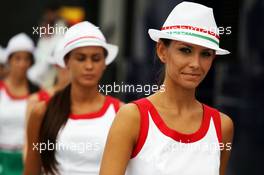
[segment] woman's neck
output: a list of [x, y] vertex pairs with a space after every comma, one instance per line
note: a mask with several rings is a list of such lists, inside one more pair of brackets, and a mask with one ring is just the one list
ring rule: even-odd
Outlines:
[[72, 83], [71, 92], [71, 96], [72, 102], [76, 104], [83, 103], [92, 103], [97, 100], [98, 100], [98, 98], [102, 97], [102, 94], [99, 93], [97, 87], [98, 86], [88, 87], [83, 87], [76, 84]]
[[18, 87], [27, 86], [28, 81], [26, 77], [22, 78], [18, 78], [17, 76], [10, 74], [6, 77], [5, 82], [13, 87]]

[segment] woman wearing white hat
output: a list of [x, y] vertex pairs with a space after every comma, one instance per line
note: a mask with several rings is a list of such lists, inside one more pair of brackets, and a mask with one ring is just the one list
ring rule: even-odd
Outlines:
[[21, 153], [24, 142], [24, 130], [26, 110], [26, 105], [28, 96], [32, 93], [36, 92], [39, 88], [30, 82], [27, 77], [27, 72], [29, 68], [33, 65], [34, 61], [33, 50], [34, 52], [34, 45], [32, 40], [24, 33], [21, 33], [16, 35], [9, 40], [8, 45], [5, 52], [4, 62], [8, 69], [8, 74], [0, 83], [0, 175], [11, 174], [21, 174], [23, 166], [22, 165], [22, 155]]
[[38, 104], [33, 110], [29, 119], [28, 130], [28, 149], [24, 174], [36, 175], [41, 173], [41, 168], [48, 174], [72, 174], [76, 175], [83, 174], [97, 175], [99, 172], [100, 163], [108, 131], [121, 102], [113, 97], [102, 95], [98, 90], [98, 83], [107, 65], [111, 63], [117, 55], [118, 47], [107, 43], [102, 33], [99, 28], [88, 22], [81, 22], [71, 27], [65, 34], [63, 42], [63, 49], [57, 61], [58, 65], [67, 68], [70, 74], [70, 85], [53, 96], [47, 104], [43, 102]]
[[[101, 166], [100, 175], [125, 175], [137, 175], [141, 174], [148, 175], [192, 175], [196, 174], [201, 175], [224, 175], [230, 152], [233, 133], [233, 124], [230, 118], [224, 114], [198, 101], [195, 96], [195, 92], [196, 88], [205, 77], [209, 70], [216, 55], [226, 54], [230, 53], [223, 49], [219, 48], [219, 35], [212, 30], [217, 28], [214, 18], [212, 9], [197, 3], [186, 2], [182, 2], [175, 7], [166, 20], [161, 30], [150, 29], [149, 34], [152, 39], [157, 42], [156, 51], [159, 58], [165, 66], [165, 76], [164, 78], [165, 92], [160, 91], [146, 98], [140, 99], [131, 104], [127, 104], [120, 109], [110, 130]], [[124, 123], [129, 123], [129, 125], [124, 125]]]

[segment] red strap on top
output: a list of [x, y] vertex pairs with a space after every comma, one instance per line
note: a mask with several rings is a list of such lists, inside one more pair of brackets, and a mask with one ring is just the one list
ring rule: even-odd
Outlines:
[[207, 107], [210, 113], [214, 123], [218, 139], [219, 143], [222, 143], [222, 136], [221, 123], [221, 119], [220, 112], [217, 110], [208, 106]]
[[149, 124], [148, 107], [148, 103], [146, 98], [143, 98], [133, 102], [135, 104], [136, 104], [139, 110], [140, 114], [140, 129], [138, 139], [134, 149], [131, 156], [131, 159], [135, 157], [140, 151], [144, 145], [145, 142], [148, 134]]
[[108, 97], [110, 100], [110, 104], [111, 102], [114, 106], [115, 112], [117, 113], [120, 107], [120, 100], [116, 98], [109, 96]]
[[50, 99], [51, 98], [47, 91], [43, 90], [42, 90], [40, 91], [39, 91], [37, 95], [38, 95], [39, 102], [40, 101], [45, 101], [47, 104]]

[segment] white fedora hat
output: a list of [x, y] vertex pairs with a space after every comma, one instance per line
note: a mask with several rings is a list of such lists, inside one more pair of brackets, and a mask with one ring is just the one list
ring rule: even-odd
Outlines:
[[63, 49], [61, 52], [61, 56], [58, 57], [58, 65], [62, 67], [65, 67], [65, 63], [64, 59], [65, 55], [71, 51], [76, 48], [87, 46], [100, 46], [106, 49], [108, 53], [108, 54], [105, 60], [106, 65], [110, 64], [115, 58], [117, 56], [118, 50], [118, 46], [107, 43], [105, 38], [103, 34], [98, 27], [87, 21], [85, 21], [74, 25], [68, 29], [64, 36], [63, 43]]
[[34, 44], [32, 40], [29, 36], [24, 33], [20, 33], [12, 37], [9, 41], [5, 52], [5, 56], [4, 60], [5, 64], [7, 62], [10, 55], [15, 52], [21, 51], [25, 51], [29, 52], [34, 55], [34, 51], [35, 49]]
[[150, 29], [149, 28], [148, 32], [152, 40], [158, 42], [160, 38], [176, 40], [193, 44], [198, 45], [215, 50], [217, 55], [222, 55], [229, 54], [230, 52], [219, 47], [219, 33], [214, 17], [213, 13], [213, 9], [197, 3], [189, 2], [182, 2], [176, 6], [169, 15], [166, 20], [161, 29], [162, 30]]

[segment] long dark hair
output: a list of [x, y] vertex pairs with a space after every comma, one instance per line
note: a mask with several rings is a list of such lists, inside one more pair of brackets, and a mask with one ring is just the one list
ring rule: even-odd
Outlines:
[[55, 160], [56, 142], [57, 136], [60, 129], [66, 124], [68, 117], [71, 112], [71, 99], [70, 95], [71, 91], [71, 85], [69, 85], [54, 95], [49, 102], [41, 125], [39, 136], [39, 142], [46, 145], [46, 149], [48, 145], [48, 144], [52, 144], [54, 149], [49, 150], [45, 149], [40, 155], [44, 171], [48, 174], [55, 174], [57, 171], [57, 167], [58, 163], [56, 159]]

